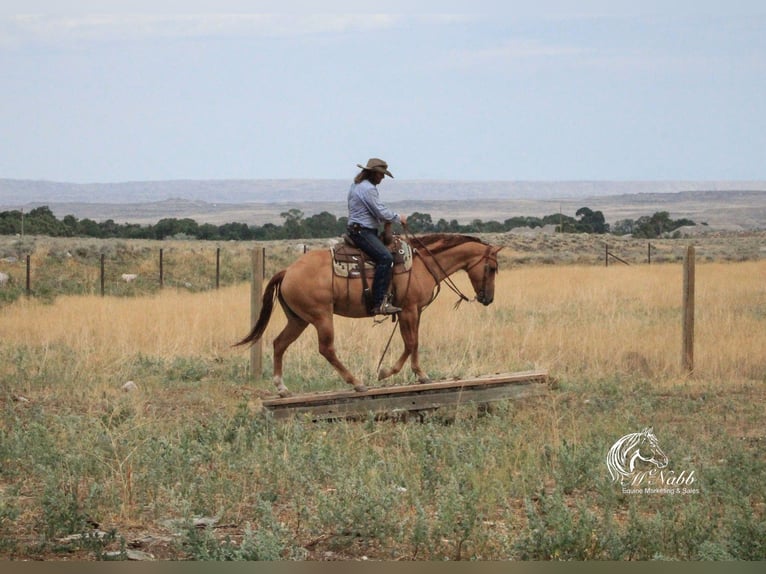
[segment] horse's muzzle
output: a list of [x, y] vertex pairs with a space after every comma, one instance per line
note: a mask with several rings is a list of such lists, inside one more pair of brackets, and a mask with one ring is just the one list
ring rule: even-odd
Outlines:
[[493, 301], [493, 296], [488, 296], [482, 293], [476, 297], [476, 300], [485, 306], [486, 306], [490, 305]]

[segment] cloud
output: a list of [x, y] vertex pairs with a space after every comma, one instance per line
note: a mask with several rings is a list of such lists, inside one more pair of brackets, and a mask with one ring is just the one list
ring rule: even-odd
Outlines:
[[506, 65], [534, 61], [569, 58], [578, 58], [589, 55], [590, 51], [584, 48], [568, 45], [548, 43], [533, 39], [513, 39], [491, 46], [480, 48], [457, 51], [452, 54], [451, 62], [456, 66], [461, 68], [478, 66], [497, 65]]
[[400, 20], [398, 16], [385, 14], [308, 14], [304, 15], [284, 14], [221, 13], [217, 14], [100, 14], [64, 16], [60, 15], [14, 15], [0, 20], [0, 38], [7, 43], [89, 41], [124, 39], [242, 36], [281, 37], [332, 34], [390, 28]]

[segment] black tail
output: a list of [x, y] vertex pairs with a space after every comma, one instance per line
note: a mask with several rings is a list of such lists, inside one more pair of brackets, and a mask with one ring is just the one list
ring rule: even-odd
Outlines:
[[282, 270], [274, 275], [268, 283], [262, 299], [262, 308], [259, 316], [255, 324], [249, 334], [243, 339], [233, 346], [239, 346], [247, 344], [254, 344], [257, 340], [261, 338], [269, 322], [273, 309], [275, 300], [278, 296], [280, 287], [286, 271]]

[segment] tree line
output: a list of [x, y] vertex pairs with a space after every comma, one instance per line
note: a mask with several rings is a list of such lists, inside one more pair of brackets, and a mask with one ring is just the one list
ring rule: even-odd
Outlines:
[[[40, 206], [26, 213], [16, 210], [0, 212], [0, 235], [43, 235], [57, 237], [83, 237], [137, 239], [152, 239], [253, 240], [303, 239], [336, 237], [345, 232], [348, 220], [325, 211], [308, 217], [300, 210], [294, 208], [280, 214], [283, 219], [282, 225], [267, 223], [261, 226], [235, 222], [218, 225], [207, 223], [200, 224], [189, 218], [163, 218], [155, 224], [117, 223], [111, 219], [99, 222], [87, 218], [79, 219], [69, 214], [59, 220], [47, 206]], [[448, 221], [442, 218], [434, 222], [430, 214], [414, 212], [407, 219], [409, 229], [414, 233], [446, 232], [467, 234], [476, 233], [507, 232], [517, 228], [537, 228], [553, 224], [558, 232], [630, 235], [642, 238], [654, 238], [671, 233], [680, 227], [696, 223], [687, 219], [671, 219], [668, 212], [657, 212], [650, 216], [621, 220], [611, 226], [606, 222], [602, 212], [583, 207], [578, 209], [574, 217], [558, 213], [542, 217], [518, 216], [499, 221], [483, 221], [477, 218], [467, 224], [461, 224], [455, 219]]]

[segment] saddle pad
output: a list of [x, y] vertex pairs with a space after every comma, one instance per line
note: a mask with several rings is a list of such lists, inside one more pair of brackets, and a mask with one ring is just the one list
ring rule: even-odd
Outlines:
[[[331, 248], [332, 253], [333, 269], [336, 276], [342, 277], [357, 278], [361, 277], [360, 264], [362, 260], [361, 250], [346, 244], [341, 244]], [[390, 246], [390, 250], [394, 258], [394, 274], [404, 273], [410, 270], [412, 266], [412, 248], [407, 242], [397, 237]], [[375, 264], [365, 255], [365, 272], [369, 278], [374, 275]]]

